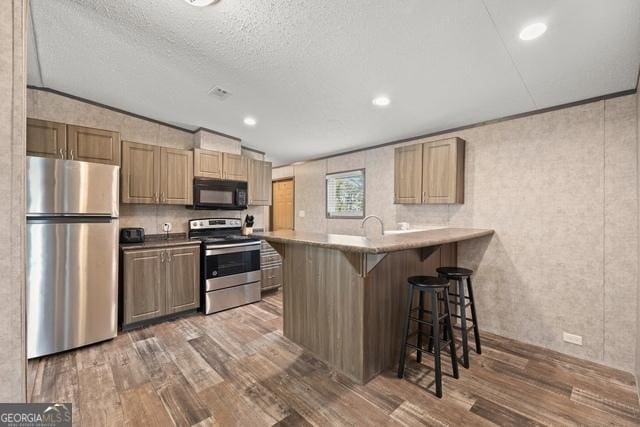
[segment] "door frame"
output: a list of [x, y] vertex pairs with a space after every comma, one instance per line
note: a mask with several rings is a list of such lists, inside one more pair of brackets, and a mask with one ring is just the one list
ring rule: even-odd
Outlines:
[[270, 231], [274, 231], [273, 228], [273, 217], [274, 219], [273, 210], [275, 203], [275, 193], [273, 190], [273, 185], [278, 182], [291, 180], [293, 184], [293, 213], [292, 211], [293, 219], [292, 217], [293, 225], [293, 230], [295, 230], [296, 222], [295, 217], [296, 219], [295, 211], [296, 213], [295, 198], [296, 185], [295, 182], [295, 176], [290, 176], [286, 177], [283, 177], [275, 179], [272, 179], [271, 185], [272, 187], [272, 202], [269, 208], [269, 227]]

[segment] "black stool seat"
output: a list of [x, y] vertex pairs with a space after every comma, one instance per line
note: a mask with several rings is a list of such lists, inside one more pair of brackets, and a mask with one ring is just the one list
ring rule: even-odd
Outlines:
[[436, 269], [437, 273], [451, 277], [461, 277], [470, 276], [473, 274], [473, 270], [468, 269], [459, 267], [440, 267]]
[[443, 288], [448, 287], [449, 281], [446, 277], [424, 276], [412, 276], [408, 278], [408, 282], [412, 285], [427, 288]]

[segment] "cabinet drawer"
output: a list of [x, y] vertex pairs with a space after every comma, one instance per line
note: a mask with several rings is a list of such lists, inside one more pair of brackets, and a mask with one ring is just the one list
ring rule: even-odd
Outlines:
[[280, 255], [279, 256], [276, 252], [275, 254], [262, 254], [261, 259], [261, 264], [262, 266], [266, 266], [274, 264], [278, 264], [282, 263]]
[[282, 286], [282, 266], [277, 267], [262, 269], [262, 289], [269, 289], [275, 287]]

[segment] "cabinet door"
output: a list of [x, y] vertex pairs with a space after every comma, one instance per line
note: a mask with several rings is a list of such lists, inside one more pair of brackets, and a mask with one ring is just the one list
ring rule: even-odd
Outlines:
[[269, 206], [272, 202], [272, 163], [253, 159], [248, 159], [248, 205]]
[[157, 317], [165, 314], [164, 275], [164, 249], [125, 252], [123, 258], [124, 262], [123, 287], [123, 300], [124, 304], [123, 323], [128, 324]]
[[68, 139], [67, 148], [67, 158], [71, 160], [76, 160], [115, 165], [120, 165], [120, 135], [118, 132], [71, 125], [68, 125], [67, 130]]
[[159, 199], [160, 163], [160, 148], [156, 146], [131, 142], [123, 140], [122, 147], [123, 152], [122, 156], [121, 203], [130, 203], [153, 204], [158, 203]]
[[415, 145], [399, 147], [395, 149], [394, 172], [394, 203], [399, 204], [417, 204], [422, 202], [422, 144], [415, 144]]
[[243, 181], [247, 181], [247, 158], [240, 155], [233, 154], [227, 153], [223, 153], [223, 178], [228, 180]]
[[198, 149], [194, 149], [194, 176], [209, 178], [217, 178], [219, 179], [223, 178], [223, 155], [221, 152]]
[[429, 142], [424, 144], [423, 153], [423, 203], [431, 204], [446, 203], [463, 203], [464, 199], [464, 141], [458, 138], [452, 138], [444, 140]]
[[193, 152], [189, 150], [185, 150], [166, 148], [162, 148], [160, 164], [161, 165], [160, 180], [160, 203], [164, 204], [189, 205], [193, 203]]
[[167, 314], [172, 313], [199, 308], [200, 304], [200, 284], [199, 277], [200, 265], [199, 247], [187, 247], [185, 248], [179, 248], [167, 249], [167, 265], [166, 290]]
[[265, 268], [261, 270], [261, 290], [267, 290], [274, 289], [278, 287], [282, 286], [282, 266], [276, 266], [274, 267]]
[[44, 157], [59, 158], [65, 158], [66, 152], [66, 125], [61, 123], [28, 118], [27, 121], [27, 135], [26, 139], [27, 155]]

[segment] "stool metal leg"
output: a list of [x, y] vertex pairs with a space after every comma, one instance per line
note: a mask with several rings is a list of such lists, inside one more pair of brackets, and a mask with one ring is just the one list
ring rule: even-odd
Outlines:
[[431, 302], [432, 320], [434, 335], [433, 334], [434, 342], [435, 373], [436, 385], [436, 394], [440, 399], [442, 396], [442, 374], [441, 370], [440, 347], [441, 346], [440, 339], [439, 322], [438, 303], [437, 292], [430, 292]]
[[474, 334], [476, 349], [477, 354], [481, 354], [481, 349], [480, 336], [477, 318], [473, 290], [471, 281], [471, 277], [467, 277], [467, 282], [468, 292], [470, 300], [470, 305], [472, 318], [473, 322]]
[[410, 318], [411, 307], [413, 298], [413, 286], [408, 286], [409, 290], [408, 293], [406, 313], [406, 320], [404, 329], [404, 333], [402, 339], [400, 354], [398, 372], [397, 374], [398, 378], [402, 378], [404, 373], [405, 364], [406, 348], [407, 337], [409, 332]]
[[455, 344], [455, 338], [453, 330], [451, 317], [450, 312], [450, 308], [448, 290], [446, 288], [444, 293], [445, 303], [446, 316], [445, 323], [446, 321], [445, 329], [449, 335], [449, 340], [451, 360], [452, 367], [454, 378], [459, 379], [459, 374], [457, 356]]
[[457, 280], [458, 285], [459, 301], [459, 309], [461, 325], [461, 333], [463, 352], [463, 366], [468, 369], [469, 367], [468, 337], [467, 330], [466, 318], [465, 295], [465, 287], [463, 278]]
[[[422, 339], [423, 327], [422, 323], [418, 322], [417, 346], [420, 350], [417, 350], [417, 362], [421, 364], [422, 356]], [[418, 317], [420, 321], [424, 321], [424, 291], [420, 290], [419, 293], [419, 310]]]

